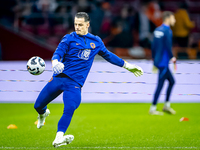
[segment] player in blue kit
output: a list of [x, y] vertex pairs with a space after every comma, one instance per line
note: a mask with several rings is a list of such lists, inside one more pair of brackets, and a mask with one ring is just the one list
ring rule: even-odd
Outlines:
[[74, 23], [75, 31], [64, 36], [53, 55], [52, 60], [52, 66], [54, 74], [52, 78], [46, 85], [40, 93], [35, 103], [34, 107], [38, 113], [38, 121], [37, 128], [41, 128], [44, 124], [46, 118], [50, 113], [49, 109], [47, 109], [47, 104], [49, 103], [59, 95], [63, 92], [63, 97], [64, 109], [63, 114], [59, 121], [56, 135], [55, 139], [52, 143], [54, 147], [57, 147], [71, 143], [75, 137], [72, 135], [64, 135], [71, 121], [74, 112], [79, 106], [81, 102], [81, 88], [83, 85], [89, 72], [96, 54], [100, 55], [106, 60], [111, 63], [120, 67], [123, 67], [128, 70], [134, 73], [135, 77], [143, 75], [143, 70], [138, 66], [130, 64], [126, 62], [114, 54], [107, 50], [102, 41], [99, 37], [88, 33], [90, 22], [88, 14], [84, 12], [80, 12], [75, 15]]
[[165, 104], [163, 108], [163, 111], [171, 114], [175, 114], [176, 112], [170, 107], [170, 103], [169, 100], [172, 88], [175, 82], [173, 77], [169, 69], [168, 65], [170, 60], [174, 63], [176, 63], [176, 59], [177, 58], [173, 57], [172, 50], [172, 32], [170, 28], [170, 26], [174, 25], [176, 20], [173, 13], [168, 11], [164, 11], [166, 12], [163, 12], [163, 24], [155, 29], [154, 34], [151, 51], [152, 49], [152, 55], [154, 63], [154, 67], [155, 65], [159, 70], [158, 82], [154, 97], [149, 113], [153, 115], [163, 115], [163, 112], [157, 111], [157, 107], [156, 107], [159, 96], [161, 91], [163, 87], [164, 81], [167, 80], [169, 81], [169, 85], [167, 91], [166, 97]]

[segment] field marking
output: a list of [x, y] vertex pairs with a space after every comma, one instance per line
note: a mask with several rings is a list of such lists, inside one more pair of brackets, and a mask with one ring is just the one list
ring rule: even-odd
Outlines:
[[[68, 147], [64, 146], [66, 147], [61, 147], [59, 148], [70, 149], [200, 149], [200, 147], [99, 147], [101, 146], [97, 147]], [[0, 149], [56, 149], [52, 146], [53, 147], [6, 147], [2, 146], [1, 148], [0, 146]]]

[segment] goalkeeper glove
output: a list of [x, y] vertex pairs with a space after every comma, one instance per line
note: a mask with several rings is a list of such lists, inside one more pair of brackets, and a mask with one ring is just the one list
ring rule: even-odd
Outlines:
[[135, 73], [133, 74], [137, 77], [143, 75], [143, 71], [142, 68], [134, 64], [133, 65], [125, 61], [123, 68], [124, 68], [133, 73]]
[[62, 71], [64, 70], [64, 65], [61, 61], [60, 63], [57, 59], [53, 60], [52, 61], [52, 65], [53, 71], [55, 74], [59, 74], [63, 72]]
[[158, 68], [154, 65], [153, 64], [152, 72], [154, 73], [158, 73]]

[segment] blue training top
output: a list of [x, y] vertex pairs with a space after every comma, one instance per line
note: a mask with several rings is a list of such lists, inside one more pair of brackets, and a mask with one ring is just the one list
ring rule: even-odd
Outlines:
[[173, 57], [172, 50], [172, 32], [169, 26], [162, 24], [162, 25], [156, 28], [154, 32], [154, 36], [153, 41], [151, 47], [152, 53], [152, 57], [154, 61], [154, 65], [157, 67], [168, 67], [169, 62], [172, 57]]
[[[82, 87], [86, 79], [92, 65], [95, 55], [98, 54], [104, 58], [104, 59], [113, 64], [122, 67], [124, 64], [124, 60], [123, 60], [114, 54], [107, 50], [104, 44], [100, 38], [89, 33], [85, 35], [77, 35], [75, 31], [70, 34], [66, 34], [62, 39], [53, 55], [52, 60], [56, 59], [64, 64], [64, 68], [63, 73], [78, 83], [79, 83]], [[58, 74], [54, 74], [55, 77]]]

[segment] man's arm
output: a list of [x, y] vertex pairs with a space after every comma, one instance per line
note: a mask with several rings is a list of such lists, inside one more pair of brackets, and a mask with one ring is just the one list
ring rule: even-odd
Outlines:
[[184, 20], [184, 23], [185, 27], [191, 29], [195, 27], [195, 26], [194, 22], [191, 21], [187, 12], [187, 11], [182, 12], [185, 14], [183, 14], [184, 18], [183, 16]]
[[109, 51], [105, 48], [102, 49], [104, 50], [101, 50], [98, 54], [104, 58], [106, 60], [111, 63], [120, 67], [123, 67], [124, 63], [125, 63], [123, 59], [119, 58], [118, 56], [113, 53]]
[[165, 33], [165, 38], [164, 42], [165, 40], [165, 45], [166, 45], [170, 60], [172, 61], [172, 63], [176, 64], [176, 57], [173, 56], [172, 49], [172, 38], [169, 32]]
[[164, 44], [166, 48], [170, 59], [173, 57], [172, 48], [172, 36], [171, 36], [169, 31], [167, 29], [167, 32], [166, 30], [164, 34], [165, 36], [164, 40], [165, 44]]
[[129, 63], [118, 57], [118, 56], [107, 50], [103, 43], [104, 42], [102, 42], [99, 53], [98, 54], [104, 58], [104, 59], [113, 64], [124, 68], [133, 73], [135, 73], [133, 74], [137, 77], [142, 75], [143, 73], [142, 67], [141, 69], [139, 66], [133, 65]]
[[155, 40], [154, 38], [151, 44], [152, 59], [154, 60], [155, 56]]
[[68, 35], [66, 36], [62, 39], [53, 55], [52, 60], [52, 64], [53, 72], [56, 74], [62, 73], [62, 72], [64, 69], [64, 64], [61, 62], [59, 61], [61, 60], [68, 49], [67, 38], [68, 40]]
[[52, 57], [52, 60], [58, 59], [56, 60], [60, 61], [61, 60], [68, 49], [68, 45], [67, 42], [69, 35], [67, 35], [64, 37], [63, 38], [57, 47], [57, 48]]

